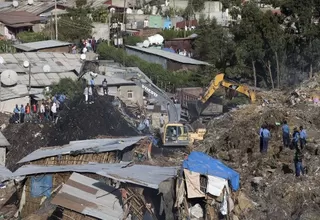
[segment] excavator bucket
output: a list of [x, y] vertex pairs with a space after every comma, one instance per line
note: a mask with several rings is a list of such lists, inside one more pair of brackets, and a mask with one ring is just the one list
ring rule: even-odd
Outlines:
[[203, 102], [199, 100], [195, 101], [192, 101], [188, 102], [188, 112], [191, 119], [195, 119], [199, 117], [200, 115], [203, 116], [210, 116], [219, 114], [223, 112], [223, 105], [222, 105], [220, 100], [216, 99], [218, 100], [214, 100], [204, 103]]
[[189, 101], [187, 104], [189, 116], [193, 118], [198, 117], [200, 116], [203, 110], [204, 108], [205, 110], [206, 104], [204, 104], [199, 100], [195, 100], [193, 101]]

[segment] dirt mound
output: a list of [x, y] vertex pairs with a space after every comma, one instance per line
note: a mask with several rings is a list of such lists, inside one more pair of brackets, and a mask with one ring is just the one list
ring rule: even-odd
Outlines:
[[[249, 213], [236, 213], [240, 219], [308, 219], [309, 216], [317, 216], [318, 213], [312, 212], [312, 210], [319, 210], [320, 200], [320, 180], [318, 176], [320, 172], [320, 161], [317, 155], [320, 142], [318, 135], [320, 127], [318, 122], [318, 107], [303, 105], [289, 108], [280, 104], [275, 106], [265, 106], [265, 107], [254, 105], [243, 106], [239, 109], [228, 113], [210, 122], [205, 140], [199, 144], [199, 148], [213, 156], [222, 160], [231, 167], [240, 173], [241, 183], [241, 190], [257, 204]], [[280, 122], [286, 118], [292, 131], [293, 127], [302, 125], [308, 130], [309, 142], [307, 147], [304, 151], [305, 159], [303, 161], [308, 171], [308, 175], [298, 180], [294, 175], [294, 166], [293, 161], [294, 155], [294, 151], [287, 149], [282, 149], [282, 141], [281, 126], [277, 126], [275, 122]], [[259, 151], [259, 127], [265, 123], [269, 125], [272, 137], [269, 143], [268, 155], [261, 155]]]
[[78, 100], [74, 102], [73, 107], [61, 114], [61, 118], [55, 127], [51, 132], [48, 144], [53, 146], [56, 145], [61, 145], [68, 144], [70, 140], [79, 140], [90, 139], [94, 138], [99, 135], [118, 136], [137, 136], [138, 133], [134, 126], [129, 124], [127, 120], [125, 120], [123, 116], [112, 104], [112, 99], [105, 97], [98, 97], [93, 104], [86, 104], [81, 101], [80, 105]]
[[7, 160], [7, 166], [10, 170], [14, 170], [20, 167], [16, 163], [25, 156], [37, 149], [41, 147], [62, 145], [67, 144], [71, 141], [78, 140], [92, 139], [103, 136], [111, 137], [126, 136], [137, 136], [138, 132], [133, 125], [130, 125], [125, 118], [112, 104], [112, 100], [107, 97], [98, 97], [93, 104], [88, 105], [78, 100], [71, 103], [61, 112], [59, 120], [57, 124], [48, 123], [40, 124], [27, 123], [21, 124], [9, 124], [3, 133], [11, 145], [8, 149]]

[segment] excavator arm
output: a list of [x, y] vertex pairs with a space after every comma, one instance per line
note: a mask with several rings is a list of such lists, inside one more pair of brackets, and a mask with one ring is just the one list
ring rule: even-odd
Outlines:
[[255, 102], [256, 100], [256, 96], [255, 92], [251, 90], [248, 86], [232, 82], [230, 82], [224, 79], [226, 75], [222, 74], [219, 74], [215, 76], [215, 77], [210, 83], [208, 88], [205, 92], [204, 94], [196, 104], [196, 106], [191, 108], [194, 108], [198, 115], [200, 115], [203, 110], [204, 109], [207, 102], [212, 96], [221, 86], [226, 88], [227, 89], [235, 91], [243, 94], [250, 98], [251, 102]]
[[210, 98], [220, 86], [226, 87], [225, 88], [233, 90], [243, 94], [250, 98], [251, 102], [255, 102], [256, 100], [255, 92], [250, 90], [248, 86], [235, 83], [224, 80], [224, 74], [218, 74], [210, 83], [210, 84], [207, 90], [201, 98], [201, 102], [203, 103], [207, 102]]

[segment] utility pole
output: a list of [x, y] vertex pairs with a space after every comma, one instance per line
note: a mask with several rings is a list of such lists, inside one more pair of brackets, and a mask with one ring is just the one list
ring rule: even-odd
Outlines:
[[55, 39], [58, 40], [58, 30], [57, 15], [57, 0], [55, 0], [55, 36], [56, 34]]
[[[126, 35], [126, 0], [124, 0], [124, 9], [123, 18], [124, 30], [124, 34], [122, 34], [122, 44], [124, 52], [125, 54], [125, 46], [124, 39], [124, 35]], [[125, 66], [125, 56], [123, 56], [123, 66]]]

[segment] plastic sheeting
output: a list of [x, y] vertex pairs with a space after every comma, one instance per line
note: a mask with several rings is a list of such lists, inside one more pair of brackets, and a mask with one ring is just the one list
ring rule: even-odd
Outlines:
[[183, 168], [191, 171], [201, 173], [199, 174], [207, 175], [216, 176], [229, 180], [230, 183], [233, 190], [235, 190], [235, 191], [239, 189], [239, 181], [240, 177], [239, 173], [230, 168], [220, 161], [211, 157], [208, 155], [202, 152], [198, 152], [194, 151], [196, 152], [191, 152], [191, 153], [186, 160], [184, 160], [183, 164]]
[[44, 175], [40, 176], [35, 176], [31, 177], [31, 196], [35, 198], [45, 196], [48, 198], [50, 197], [52, 188], [52, 175]]

